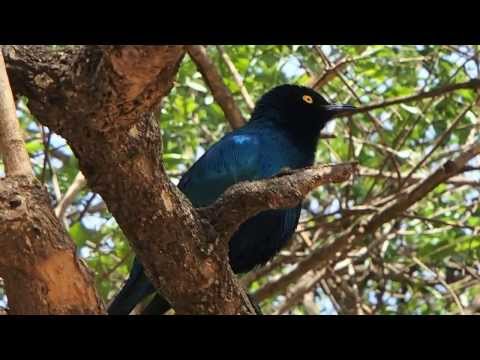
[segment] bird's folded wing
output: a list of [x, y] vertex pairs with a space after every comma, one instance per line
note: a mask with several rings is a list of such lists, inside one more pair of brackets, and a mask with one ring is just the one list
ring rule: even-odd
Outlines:
[[252, 134], [229, 134], [222, 139], [208, 150], [190, 169], [182, 178], [179, 184], [179, 187], [196, 207], [209, 205], [229, 187], [238, 182], [262, 178], [262, 167], [259, 161], [260, 151], [260, 141], [259, 136]]

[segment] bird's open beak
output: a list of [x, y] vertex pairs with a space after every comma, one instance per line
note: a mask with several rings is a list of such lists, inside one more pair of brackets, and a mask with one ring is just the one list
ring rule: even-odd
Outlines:
[[325, 107], [327, 111], [331, 114], [332, 118], [338, 117], [345, 116], [352, 114], [356, 108], [354, 106], [348, 105], [330, 104], [332, 105], [326, 105]]

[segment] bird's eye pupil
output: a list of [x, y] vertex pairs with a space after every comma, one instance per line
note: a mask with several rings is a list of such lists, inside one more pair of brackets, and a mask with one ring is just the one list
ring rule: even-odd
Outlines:
[[304, 102], [309, 103], [307, 104], [312, 104], [313, 102], [313, 101], [312, 97], [308, 95], [304, 95], [302, 98]]

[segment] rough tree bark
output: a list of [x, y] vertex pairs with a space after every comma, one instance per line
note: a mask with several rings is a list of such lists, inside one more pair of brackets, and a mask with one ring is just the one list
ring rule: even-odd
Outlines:
[[4, 163], [7, 177], [0, 180], [0, 274], [4, 279], [10, 305], [9, 314], [99, 314], [103, 312], [103, 306], [95, 290], [93, 279], [84, 264], [77, 258], [74, 245], [50, 207], [49, 198], [46, 190], [34, 176], [15, 113], [15, 107], [1, 52], [0, 55], [0, 150]]
[[[209, 212], [215, 213], [215, 208], [199, 211], [193, 208], [188, 200], [169, 180], [162, 165], [161, 139], [158, 124], [151, 112], [170, 90], [179, 65], [185, 53], [184, 46], [87, 46], [79, 48], [69, 48], [52, 52], [46, 47], [4, 46], [3, 50], [15, 92], [28, 96], [30, 109], [40, 122], [66, 138], [79, 160], [79, 166], [93, 191], [101, 195], [145, 267], [147, 275], [173, 306], [177, 313], [200, 314], [251, 314], [254, 310], [228, 265], [227, 239], [210, 221]], [[288, 187], [297, 200], [322, 182], [317, 172], [325, 172], [324, 168], [305, 174], [317, 178], [302, 189]], [[264, 204], [256, 205], [254, 212], [282, 205], [282, 201], [269, 202], [269, 197]], [[345, 181], [354, 169], [347, 173], [343, 168], [332, 167], [331, 172], [341, 172], [343, 176], [332, 176], [338, 181]], [[229, 213], [223, 213], [221, 218], [231, 225], [230, 230], [236, 227], [241, 216], [235, 221], [228, 221]], [[284, 176], [286, 182], [296, 174]]]

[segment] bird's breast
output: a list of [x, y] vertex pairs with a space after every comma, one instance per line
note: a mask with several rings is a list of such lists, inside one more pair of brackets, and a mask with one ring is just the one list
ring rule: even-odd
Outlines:
[[260, 160], [263, 172], [266, 177], [275, 175], [286, 168], [297, 169], [310, 166], [313, 161], [314, 155], [306, 152], [299, 148], [289, 139], [287, 137], [275, 134], [271, 135], [267, 134], [262, 141], [262, 150], [260, 156]]

